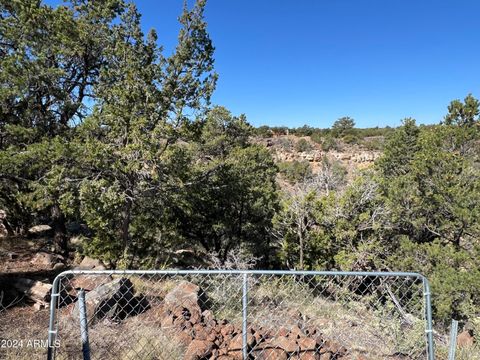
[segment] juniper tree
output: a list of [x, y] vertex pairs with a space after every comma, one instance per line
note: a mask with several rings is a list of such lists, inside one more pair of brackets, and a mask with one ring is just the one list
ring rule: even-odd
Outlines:
[[181, 28], [176, 49], [171, 57], [165, 58], [158, 47], [156, 33], [152, 30], [145, 39], [140, 27], [140, 15], [134, 5], [130, 5], [127, 11], [122, 15], [120, 23], [114, 27], [112, 36], [114, 40], [104, 51], [109, 66], [102, 69], [96, 91], [98, 102], [92, 114], [79, 129], [79, 145], [85, 149], [82, 166], [90, 175], [81, 182], [80, 189], [81, 214], [95, 234], [93, 241], [87, 246], [89, 251], [115, 263], [121, 258], [123, 266], [131, 266], [137, 254], [161, 237], [160, 224], [166, 221], [167, 211], [176, 194], [181, 188], [189, 167], [186, 144], [194, 138], [215, 85], [216, 75], [213, 71], [213, 47], [203, 19], [204, 1], [199, 0], [191, 10], [185, 8], [180, 18]]
[[[13, 219], [28, 215], [50, 219], [55, 230], [55, 243], [58, 251], [66, 251], [65, 224], [65, 197], [70, 183], [68, 179], [72, 162], [70, 149], [65, 147], [73, 135], [73, 130], [82, 120], [87, 113], [86, 100], [94, 97], [93, 88], [97, 82], [100, 69], [105, 64], [103, 49], [110, 38], [110, 32], [113, 23], [124, 9], [123, 1], [105, 0], [96, 2], [75, 0], [54, 8], [35, 0], [1, 0], [0, 6], [0, 193], [4, 194], [2, 203]], [[18, 224], [27, 225], [26, 219], [20, 219]]]

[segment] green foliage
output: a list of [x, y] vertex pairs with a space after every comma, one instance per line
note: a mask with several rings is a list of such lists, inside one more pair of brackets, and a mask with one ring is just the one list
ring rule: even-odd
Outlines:
[[351, 133], [354, 128], [355, 124], [354, 119], [351, 118], [347, 116], [348, 117], [342, 117], [335, 121], [333, 125], [332, 126], [332, 132], [338, 137], [342, 137], [346, 135]]
[[415, 120], [410, 118], [406, 118], [402, 122], [403, 125], [390, 135], [385, 146], [383, 156], [377, 163], [380, 171], [385, 178], [389, 178], [404, 174], [409, 171], [409, 166], [418, 148], [417, 143], [420, 130], [416, 125]]
[[325, 137], [324, 137], [321, 143], [322, 150], [326, 152], [330, 151], [331, 150], [338, 150], [338, 144], [334, 137], [332, 136], [327, 136]]
[[313, 147], [312, 146], [306, 139], [302, 138], [295, 143], [295, 150], [298, 152], [307, 152], [311, 150], [312, 150]]
[[344, 142], [351, 145], [353, 144], [357, 144], [359, 141], [359, 140], [355, 135], [351, 134], [347, 134], [342, 138], [343, 142]]
[[478, 124], [480, 111], [480, 102], [476, 99], [470, 94], [465, 97], [463, 104], [460, 100], [453, 100], [448, 107], [448, 113], [445, 117], [445, 124], [449, 125], [470, 126]]
[[369, 139], [365, 139], [360, 142], [361, 146], [362, 146], [368, 150], [375, 151], [380, 151], [384, 149], [384, 141], [381, 140], [383, 139], [375, 138], [371, 138]]
[[289, 162], [282, 162], [278, 164], [279, 170], [283, 177], [292, 184], [303, 181], [308, 178], [312, 176], [312, 170], [309, 161], [295, 161], [297, 160]]
[[310, 138], [312, 141], [318, 144], [322, 144], [324, 136], [318, 131], [317, 131], [313, 133], [312, 134]]
[[[230, 113], [222, 108], [216, 108], [209, 113], [199, 143], [193, 146], [193, 155], [197, 160], [191, 168], [189, 186], [185, 187], [175, 211], [178, 222], [178, 230], [189, 244], [199, 247], [206, 251], [216, 253], [222, 261], [226, 260], [229, 251], [243, 245], [250, 249], [253, 255], [265, 259], [267, 255], [268, 233], [277, 204], [275, 179], [277, 171], [272, 158], [267, 149], [259, 145], [253, 145], [246, 141], [252, 129], [245, 123], [244, 117], [232, 117]], [[224, 128], [233, 130], [225, 132]], [[204, 174], [210, 174], [207, 178]]]

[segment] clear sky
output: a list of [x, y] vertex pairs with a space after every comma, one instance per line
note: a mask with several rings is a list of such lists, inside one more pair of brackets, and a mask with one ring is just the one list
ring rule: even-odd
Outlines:
[[[408, 116], [416, 118], [419, 123], [438, 123], [445, 114], [448, 103], [455, 98], [463, 98], [469, 93], [480, 98], [480, 0], [208, 0], [205, 16], [211, 37], [216, 48], [216, 70], [220, 76], [213, 102], [228, 107], [234, 114], [245, 113], [253, 125], [275, 125], [328, 127], [340, 116], [352, 116], [360, 127], [398, 125], [401, 119]], [[175, 44], [178, 27], [176, 20], [182, 9], [182, 0], [135, 0], [142, 15], [144, 29], [157, 28], [160, 42], [168, 53]]]

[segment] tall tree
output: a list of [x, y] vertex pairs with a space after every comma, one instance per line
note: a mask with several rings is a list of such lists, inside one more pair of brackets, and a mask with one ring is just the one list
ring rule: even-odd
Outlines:
[[[186, 142], [194, 138], [215, 85], [216, 75], [213, 71], [213, 46], [207, 33], [203, 15], [205, 1], [198, 0], [192, 10], [185, 8], [180, 19], [181, 27], [176, 50], [170, 58], [163, 57], [158, 46], [155, 32], [149, 32], [146, 41], [140, 27], [140, 16], [134, 5], [130, 5], [113, 32], [113, 42], [103, 51], [110, 66], [103, 68], [95, 91], [99, 100], [92, 114], [80, 128], [80, 146], [86, 150], [82, 166], [90, 176], [85, 177], [80, 186], [81, 214], [95, 233], [95, 239], [88, 245], [88, 250], [114, 262], [122, 261], [122, 266], [131, 266], [137, 255], [150, 243], [161, 237], [158, 226], [167, 215], [165, 210], [175, 193], [181, 190], [189, 167]], [[193, 119], [187, 115], [192, 112], [196, 113]]]
[[105, 63], [103, 50], [110, 38], [110, 31], [119, 14], [125, 9], [121, 0], [86, 1], [74, 0], [56, 8], [45, 5], [36, 0], [1, 0], [0, 6], [0, 183], [1, 191], [11, 195], [6, 209], [11, 213], [27, 208], [23, 213], [34, 212], [39, 216], [49, 216], [55, 231], [55, 242], [58, 250], [66, 251], [65, 224], [65, 214], [61, 207], [60, 190], [65, 184], [66, 167], [70, 162], [68, 149], [61, 149], [72, 135], [72, 129], [79, 124], [88, 112], [86, 100], [94, 97], [93, 88], [97, 82], [100, 69]]
[[335, 121], [333, 125], [332, 126], [332, 130], [335, 135], [335, 136], [342, 137], [346, 135], [353, 130], [354, 126], [355, 126], [355, 122], [353, 118], [346, 116], [347, 117], [342, 117]]

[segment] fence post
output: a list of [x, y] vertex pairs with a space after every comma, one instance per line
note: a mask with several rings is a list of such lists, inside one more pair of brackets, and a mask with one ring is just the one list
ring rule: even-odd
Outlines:
[[449, 355], [448, 360], [454, 360], [455, 358], [456, 349], [457, 341], [458, 325], [458, 321], [454, 319], [452, 321], [450, 334]]
[[431, 307], [431, 299], [430, 288], [428, 280], [423, 276], [424, 293], [425, 299], [426, 315], [426, 319], [427, 323], [426, 326], [426, 330], [428, 349], [428, 360], [435, 360], [434, 348], [433, 335], [433, 327]]
[[57, 330], [55, 329], [56, 313], [56, 309], [59, 305], [60, 289], [59, 291], [60, 277], [62, 275], [57, 275], [53, 282], [52, 287], [50, 305], [49, 323], [48, 338], [47, 360], [53, 360], [55, 356], [54, 348], [57, 335]]
[[242, 320], [243, 318], [242, 327], [242, 349], [243, 359], [246, 360], [248, 355], [247, 350], [248, 339], [247, 334], [247, 317], [248, 311], [247, 313], [248, 295], [248, 275], [247, 273], [243, 273], [243, 280], [242, 303]]
[[86, 360], [90, 360], [90, 351], [88, 335], [88, 329], [86, 309], [85, 300], [85, 293], [84, 289], [80, 289], [78, 297], [79, 307], [80, 328], [81, 334], [82, 345], [83, 359]]

